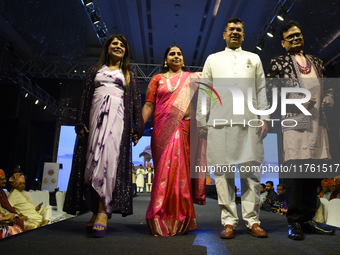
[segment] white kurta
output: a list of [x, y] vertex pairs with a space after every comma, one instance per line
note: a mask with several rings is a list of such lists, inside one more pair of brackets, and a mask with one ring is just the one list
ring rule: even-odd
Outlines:
[[[244, 51], [240, 48], [233, 50], [226, 48], [224, 51], [213, 54], [208, 57], [205, 63], [203, 71], [203, 82], [214, 87], [220, 96], [222, 103], [222, 107], [219, 103], [215, 104], [208, 95], [207, 98], [207, 112], [211, 111], [207, 122], [206, 116], [202, 115], [201, 100], [203, 91], [199, 89], [199, 95], [197, 111], [198, 127], [209, 126], [208, 139], [208, 165], [225, 165], [252, 162], [262, 163], [264, 159], [263, 144], [258, 138], [255, 127], [248, 127], [248, 121], [258, 119], [257, 115], [251, 112], [248, 107], [248, 88], [252, 89], [252, 104], [256, 110], [265, 110], [269, 109], [266, 93], [265, 77], [261, 61], [258, 55], [250, 52]], [[244, 98], [244, 115], [233, 115], [233, 96], [230, 90], [225, 87], [226, 84], [234, 85], [243, 92]], [[215, 128], [214, 121], [218, 119], [228, 120], [228, 123], [215, 121]], [[260, 119], [269, 119], [269, 115], [261, 115]], [[243, 124], [234, 125], [230, 128], [231, 120], [233, 124], [237, 122]], [[253, 126], [257, 126], [256, 120], [249, 123]], [[222, 135], [226, 139], [220, 139]], [[227, 129], [222, 127], [228, 127]]]
[[[258, 165], [264, 161], [264, 153], [262, 141], [259, 141], [259, 137], [256, 133], [256, 128], [248, 125], [248, 120], [254, 120], [250, 125], [257, 126], [257, 115], [248, 109], [248, 88], [251, 88], [252, 96], [251, 102], [255, 109], [260, 110], [265, 110], [269, 109], [266, 93], [265, 77], [261, 61], [258, 55], [245, 51], [240, 48], [233, 50], [226, 48], [225, 51], [216, 53], [209, 56], [205, 63], [203, 71], [203, 82], [214, 87], [221, 97], [222, 105], [213, 103], [207, 95], [207, 113], [209, 113], [209, 120], [202, 113], [202, 90], [199, 90], [199, 96], [197, 110], [197, 119], [199, 127], [208, 126], [207, 149], [207, 160], [208, 166], [225, 165], [232, 165], [247, 166]], [[247, 227], [251, 227], [254, 223], [260, 223], [259, 219], [260, 183], [260, 173], [251, 174], [246, 176], [241, 173], [241, 186], [242, 212], [243, 218]], [[221, 221], [224, 226], [228, 224], [235, 227], [238, 223], [238, 219], [235, 201], [235, 193], [234, 174], [228, 175], [222, 173], [215, 173], [216, 186], [218, 195], [218, 201], [222, 210], [221, 215]], [[241, 94], [244, 96], [243, 102], [237, 101], [233, 102], [233, 95], [231, 90], [222, 85], [233, 85], [237, 91], [241, 92], [234, 100], [242, 100]], [[238, 110], [236, 107], [243, 107], [244, 111], [242, 115], [233, 115], [234, 107]], [[227, 120], [227, 123], [213, 121], [217, 119]], [[260, 119], [269, 119], [269, 115], [262, 115]], [[243, 123], [236, 125], [230, 123]]]
[[27, 195], [22, 192], [21, 192], [16, 189], [15, 189], [8, 195], [8, 200], [12, 207], [16, 210], [18, 214], [22, 214], [28, 217], [29, 220], [33, 220], [40, 223], [41, 224], [45, 220], [51, 220], [52, 208], [51, 206], [44, 206], [38, 211], [36, 211], [36, 207], [31, 201]]
[[143, 189], [144, 185], [144, 176], [145, 172], [144, 169], [142, 169], [138, 168], [136, 173], [137, 175], [137, 179], [136, 183], [137, 187], [142, 187]]

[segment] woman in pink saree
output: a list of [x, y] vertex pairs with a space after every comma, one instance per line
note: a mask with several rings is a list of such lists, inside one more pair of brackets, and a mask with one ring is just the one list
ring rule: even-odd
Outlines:
[[[198, 77], [198, 74], [186, 72], [186, 69], [184, 65], [182, 52], [178, 46], [170, 46], [165, 52], [163, 68], [160, 74], [155, 75], [149, 83], [146, 95], [146, 101], [142, 111], [143, 118], [145, 123], [154, 111], [153, 122], [153, 129], [151, 142], [152, 154], [155, 170], [150, 203], [147, 210], [146, 217], [147, 224], [150, 231], [154, 236], [172, 236], [178, 234], [185, 234], [192, 230], [197, 229], [196, 220], [193, 202], [201, 204], [205, 204], [205, 196], [201, 196], [200, 199], [194, 199], [195, 195], [192, 186], [190, 175], [190, 103], [192, 95], [190, 95], [190, 78]], [[197, 185], [194, 185], [196, 190]]]

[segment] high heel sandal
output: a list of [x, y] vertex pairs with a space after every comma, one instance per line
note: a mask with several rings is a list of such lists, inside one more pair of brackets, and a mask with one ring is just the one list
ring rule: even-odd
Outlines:
[[[92, 229], [93, 231], [93, 236], [96, 237], [104, 237], [106, 235], [107, 227], [107, 226], [100, 224], [95, 224], [94, 223], [93, 228], [96, 227], [103, 227], [104, 229], [105, 230]], [[110, 219], [110, 215], [107, 212], [103, 211], [99, 211], [98, 214], [101, 213], [106, 214]]]

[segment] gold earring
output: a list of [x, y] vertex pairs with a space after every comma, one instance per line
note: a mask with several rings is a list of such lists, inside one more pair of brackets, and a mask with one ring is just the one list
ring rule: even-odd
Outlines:
[[182, 67], [185, 67], [184, 61]]
[[164, 65], [164, 67], [168, 67], [167, 62], [165, 62]]

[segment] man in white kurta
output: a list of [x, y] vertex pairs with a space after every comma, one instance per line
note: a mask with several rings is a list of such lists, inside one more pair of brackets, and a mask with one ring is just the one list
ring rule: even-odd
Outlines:
[[25, 181], [24, 176], [19, 173], [13, 175], [10, 179], [13, 189], [9, 195], [8, 200], [12, 207], [16, 210], [18, 214], [22, 214], [28, 217], [28, 220], [33, 221], [37, 224], [38, 227], [47, 225], [50, 222], [52, 214], [52, 207], [48, 205], [46, 206], [40, 206], [42, 205], [36, 207], [31, 201], [24, 191], [25, 185]]
[[[240, 170], [241, 184], [242, 215], [247, 227], [247, 233], [260, 237], [267, 237], [267, 233], [259, 227], [260, 197], [260, 172], [246, 174], [241, 172], [245, 167], [258, 166], [264, 161], [264, 153], [262, 140], [267, 135], [268, 125], [264, 120], [270, 117], [262, 114], [260, 123], [256, 114], [248, 109], [248, 87], [252, 92], [252, 104], [256, 110], [268, 110], [268, 106], [265, 88], [264, 72], [261, 61], [258, 55], [242, 50], [241, 45], [244, 39], [243, 22], [238, 18], [233, 18], [226, 22], [226, 31], [222, 34], [227, 44], [226, 50], [208, 56], [203, 69], [203, 82], [215, 88], [221, 98], [222, 104], [215, 104], [207, 98], [207, 112], [209, 116], [208, 120], [201, 107], [203, 90], [199, 90], [199, 97], [197, 111], [197, 120], [201, 135], [208, 131], [208, 141], [207, 158], [208, 166], [216, 166], [215, 178], [219, 204], [222, 211], [221, 216], [221, 221], [224, 228], [221, 234], [221, 238], [233, 238], [238, 219], [235, 201], [235, 193], [234, 174], [231, 170], [237, 163]], [[231, 90], [242, 91], [245, 99], [238, 97], [233, 103], [233, 96], [230, 89], [226, 89], [225, 84], [236, 86]], [[244, 108], [243, 114], [239, 115], [232, 114], [239, 109]], [[218, 173], [218, 165], [222, 169], [228, 167]]]
[[146, 173], [142, 166], [143, 165], [140, 165], [136, 172], [137, 176], [137, 182], [136, 180], [137, 188], [137, 192], [143, 193], [144, 185], [145, 184], [144, 180], [144, 176]]

